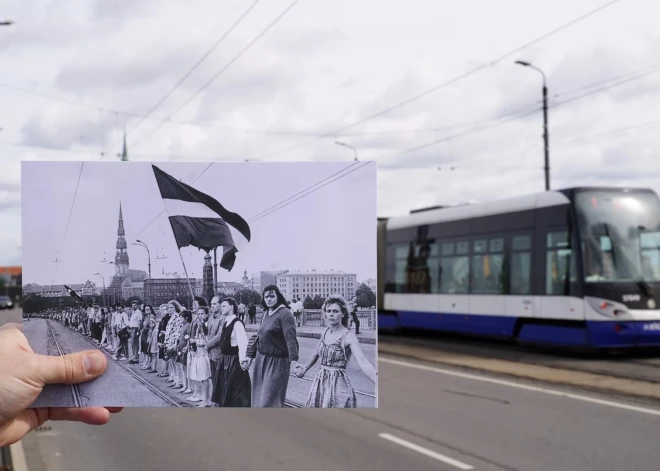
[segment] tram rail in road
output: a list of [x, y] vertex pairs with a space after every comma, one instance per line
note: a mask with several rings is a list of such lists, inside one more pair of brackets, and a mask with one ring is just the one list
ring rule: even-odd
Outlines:
[[[126, 365], [122, 364], [123, 363], [118, 361], [114, 363], [122, 368], [122, 369], [130, 374], [138, 381], [146, 387], [157, 396], [170, 404], [175, 407], [187, 407], [184, 403], [178, 401], [172, 398], [161, 391], [155, 386], [149, 382], [144, 379], [130, 368]], [[100, 348], [92, 340], [84, 336], [82, 337], [96, 348]], [[108, 353], [104, 351], [104, 353]]]
[[[56, 336], [52, 328], [50, 319], [47, 322], [48, 333], [52, 340], [60, 356], [64, 356], [65, 353]], [[83, 407], [81, 396], [79, 388], [77, 384], [70, 385], [72, 393], [74, 403], [74, 407], [78, 408]]]

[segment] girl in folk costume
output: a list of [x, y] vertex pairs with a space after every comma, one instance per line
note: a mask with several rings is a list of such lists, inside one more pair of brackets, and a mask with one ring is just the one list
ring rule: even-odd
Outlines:
[[191, 340], [192, 352], [192, 361], [190, 369], [190, 377], [193, 384], [197, 387], [197, 391], [193, 397], [188, 399], [193, 402], [200, 402], [199, 407], [209, 407], [211, 403], [211, 398], [213, 391], [213, 387], [211, 379], [211, 374], [210, 361], [207, 350], [204, 348], [206, 344], [208, 332], [208, 307], [203, 306], [198, 309], [199, 316], [197, 325], [194, 336]]
[[144, 305], [142, 323], [140, 331], [141, 332], [140, 343], [140, 353], [143, 358], [140, 369], [145, 370], [149, 368], [149, 364], [151, 359], [149, 353], [149, 344], [152, 327], [150, 327], [152, 317], [155, 321], [155, 313], [151, 305]]
[[175, 360], [177, 355], [177, 351], [183, 320], [180, 315], [183, 307], [175, 300], [168, 302], [168, 311], [171, 317], [166, 329], [165, 339], [166, 353], [170, 369], [170, 374], [166, 382], [171, 383], [170, 388], [182, 386], [183, 378], [182, 372]]
[[159, 332], [158, 328], [159, 324], [156, 316], [151, 316], [149, 320], [149, 331], [148, 352], [149, 360], [147, 364], [148, 373], [157, 373], [157, 365], [159, 349], [158, 340]]
[[294, 317], [278, 287], [274, 285], [269, 285], [264, 288], [262, 296], [262, 305], [264, 312], [258, 332], [252, 339], [248, 354], [251, 359], [250, 366], [254, 358], [254, 368], [252, 378], [252, 407], [284, 407], [291, 366], [298, 367], [299, 346], [296, 336], [296, 327]]
[[188, 389], [187, 366], [186, 368], [187, 363], [191, 326], [193, 316], [191, 312], [184, 309], [180, 316], [182, 317], [183, 323], [180, 332], [180, 336], [177, 348], [177, 355], [175, 359], [175, 363], [181, 370], [180, 378], [182, 379], [182, 383], [178, 386], [174, 386], [174, 389], [180, 389], [180, 393], [189, 393], [193, 391]]
[[221, 356], [218, 362], [214, 383], [212, 401], [220, 407], [251, 407], [251, 383], [248, 371], [249, 361], [246, 354], [248, 341], [243, 322], [238, 319], [238, 304], [235, 299], [230, 297], [223, 300], [221, 304], [221, 313], [226, 316], [222, 327], [220, 343]]
[[350, 315], [348, 306], [343, 297], [338, 295], [327, 298], [322, 308], [328, 324], [317, 345], [315, 353], [307, 364], [298, 368], [296, 372], [297, 376], [302, 378], [307, 371], [320, 359], [321, 363], [318, 368], [305, 407], [322, 408], [357, 408], [357, 403], [355, 393], [346, 369], [348, 362], [354, 357], [358, 365], [366, 376], [375, 384], [376, 378], [376, 373], [375, 369], [364, 356], [357, 338], [346, 326]]

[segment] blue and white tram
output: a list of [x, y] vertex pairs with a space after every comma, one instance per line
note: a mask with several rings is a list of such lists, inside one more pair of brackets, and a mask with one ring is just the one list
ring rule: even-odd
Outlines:
[[660, 198], [650, 189], [594, 188], [573, 188], [484, 203], [414, 212], [407, 216], [378, 221], [379, 328], [412, 328], [502, 337], [530, 343], [596, 348], [614, 348], [660, 346], [660, 233]]

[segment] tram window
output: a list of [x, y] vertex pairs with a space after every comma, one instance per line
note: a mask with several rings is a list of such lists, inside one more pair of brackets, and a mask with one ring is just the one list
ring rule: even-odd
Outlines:
[[531, 236], [514, 236], [512, 243], [512, 248], [514, 251], [523, 250], [531, 250]]
[[400, 293], [404, 292], [406, 277], [406, 270], [407, 264], [406, 260], [397, 260], [395, 266], [395, 278], [396, 292]]
[[442, 244], [442, 256], [450, 256], [454, 255], [454, 248], [455, 244], [453, 243], [446, 243]]
[[394, 291], [397, 293], [404, 293], [406, 286], [406, 280], [407, 260], [409, 252], [409, 246], [406, 244], [400, 244], [395, 246], [395, 268], [394, 281], [395, 287]]
[[504, 268], [504, 254], [487, 254], [485, 255], [473, 255], [471, 268], [472, 270], [472, 280], [471, 293], [476, 294], [504, 294], [504, 288], [505, 273]]
[[532, 240], [530, 235], [521, 235], [512, 237], [512, 246], [510, 278], [510, 293], [516, 295], [527, 295], [531, 294], [531, 252]]
[[459, 242], [457, 245], [457, 252], [456, 250], [457, 255], [467, 255], [469, 252], [469, 242], [465, 241], [466, 242]]
[[510, 290], [512, 295], [527, 295], [531, 294], [531, 256], [530, 252], [514, 252], [511, 256], [511, 267]]
[[488, 241], [484, 240], [473, 241], [473, 250], [475, 254], [482, 253], [486, 252], [487, 248], [487, 242]]
[[503, 252], [504, 246], [504, 239], [500, 238], [496, 239], [491, 239], [489, 242], [489, 252]]
[[655, 281], [660, 281], [660, 232], [652, 233], [648, 232], [640, 234], [641, 256], [641, 261], [642, 275], [646, 280]]
[[404, 244], [400, 244], [402, 245], [397, 245], [395, 248], [395, 257], [397, 260], [402, 259], [406, 259], [408, 256], [409, 250], [409, 246]]
[[469, 256], [458, 256], [456, 257], [443, 257], [440, 262], [440, 293], [447, 294], [467, 294], [469, 286]]
[[570, 240], [568, 231], [547, 233], [546, 275], [546, 294], [551, 295], [569, 295], [569, 286], [568, 282], [576, 282], [576, 273], [575, 258], [570, 247]]

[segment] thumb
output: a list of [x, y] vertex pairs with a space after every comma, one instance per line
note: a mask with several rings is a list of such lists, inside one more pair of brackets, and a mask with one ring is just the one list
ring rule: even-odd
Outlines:
[[105, 355], [98, 351], [91, 350], [60, 356], [45, 356], [39, 355], [36, 371], [39, 379], [43, 384], [73, 384], [86, 382], [96, 378], [104, 372], [107, 366], [107, 361]]

